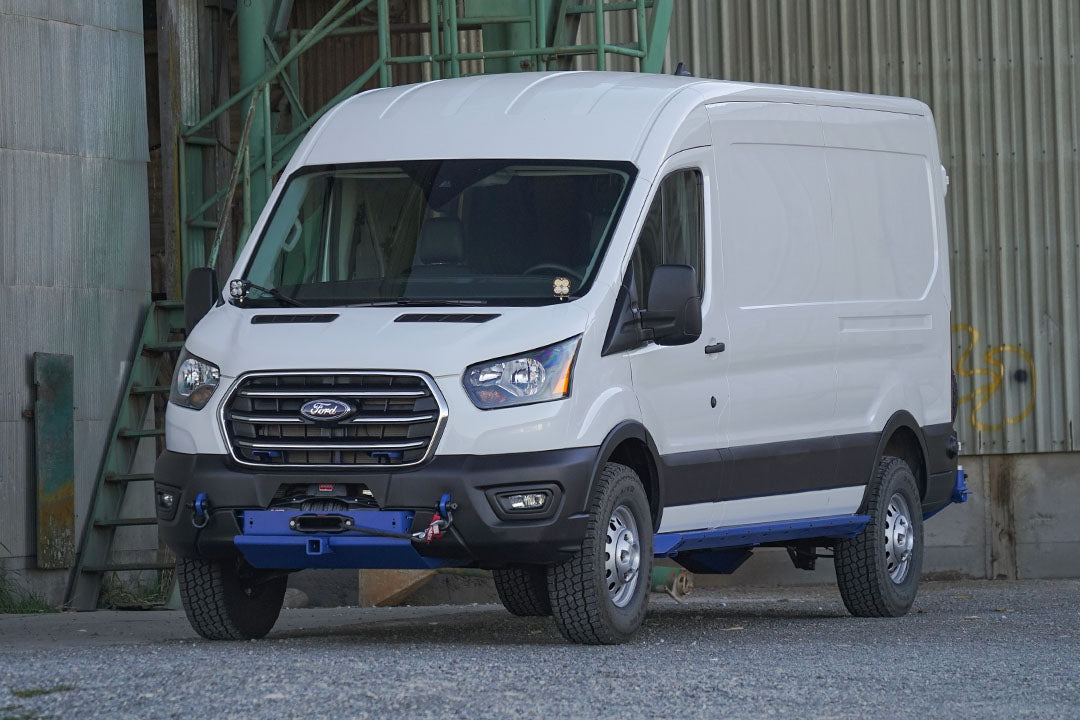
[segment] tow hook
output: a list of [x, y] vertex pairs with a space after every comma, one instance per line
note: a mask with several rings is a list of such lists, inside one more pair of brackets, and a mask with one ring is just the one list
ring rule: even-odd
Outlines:
[[426, 529], [413, 534], [413, 539], [427, 544], [441, 538], [452, 523], [452, 512], [458, 508], [457, 504], [452, 502], [450, 494], [444, 494], [441, 499], [429, 525]]
[[194, 527], [201, 529], [207, 525], [209, 518], [209, 502], [206, 493], [199, 493], [194, 500], [192, 504], [192, 508], [193, 512], [191, 522]]

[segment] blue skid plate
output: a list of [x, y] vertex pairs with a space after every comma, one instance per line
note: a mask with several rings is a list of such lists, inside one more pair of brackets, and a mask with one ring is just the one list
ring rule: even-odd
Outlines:
[[[312, 516], [311, 512], [270, 510], [266, 511], [246, 511], [239, 514], [242, 534], [235, 536], [234, 543], [248, 562], [256, 568], [278, 569], [333, 568], [377, 569], [431, 569], [459, 563], [420, 555], [408, 539], [364, 534], [360, 532], [324, 533], [303, 533], [290, 529], [290, 521], [299, 516]], [[336, 512], [331, 515], [352, 517], [354, 526], [396, 533], [409, 533], [414, 513], [405, 511], [361, 511]]]
[[685, 532], [657, 534], [654, 539], [654, 555], [658, 557], [672, 557], [682, 552], [725, 548], [752, 547], [766, 543], [790, 540], [817, 538], [847, 538], [857, 536], [871, 520], [868, 515], [844, 515], [778, 523], [767, 523]]

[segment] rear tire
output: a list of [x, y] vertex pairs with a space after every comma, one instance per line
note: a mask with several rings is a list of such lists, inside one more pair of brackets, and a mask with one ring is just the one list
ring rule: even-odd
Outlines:
[[242, 561], [224, 562], [182, 558], [177, 560], [177, 577], [182, 603], [192, 628], [203, 638], [211, 640], [244, 640], [264, 637], [273, 627], [281, 610], [287, 583], [287, 577], [253, 569]]
[[553, 617], [560, 632], [571, 642], [586, 644], [616, 644], [628, 641], [640, 627], [646, 611], [653, 557], [653, 534], [649, 504], [639, 477], [631, 468], [617, 463], [606, 463], [598, 479], [590, 506], [585, 539], [579, 552], [570, 560], [549, 570], [548, 589]]
[[881, 459], [869, 488], [864, 512], [870, 515], [870, 522], [860, 535], [854, 538], [838, 541], [835, 548], [835, 566], [838, 586], [845, 605], [851, 614], [860, 617], [900, 617], [908, 612], [916, 597], [923, 559], [923, 529], [920, 499], [914, 475], [910, 467], [900, 458], [886, 456]]
[[492, 574], [497, 592], [502, 603], [509, 612], [518, 616], [548, 616], [552, 614], [547, 588], [547, 568], [540, 566], [521, 565], [492, 570]]

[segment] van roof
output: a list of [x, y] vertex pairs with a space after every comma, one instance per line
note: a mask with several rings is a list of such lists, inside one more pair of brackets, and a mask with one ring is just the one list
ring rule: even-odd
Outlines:
[[624, 160], [639, 163], [644, 140], [650, 133], [673, 136], [693, 110], [708, 103], [736, 101], [782, 102], [853, 107], [928, 116], [927, 106], [914, 99], [642, 73], [578, 71], [564, 72], [495, 74], [443, 80], [367, 91], [342, 102], [318, 123], [291, 164], [313, 165], [419, 159], [500, 158]]

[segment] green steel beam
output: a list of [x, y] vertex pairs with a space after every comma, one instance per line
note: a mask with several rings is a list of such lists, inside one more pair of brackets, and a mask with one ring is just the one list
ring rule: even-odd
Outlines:
[[[262, 90], [258, 82], [267, 71], [266, 55], [264, 38], [270, 30], [272, 4], [265, 2], [239, 2], [237, 6], [237, 41], [240, 77], [239, 82], [242, 87], [253, 86], [250, 96], [253, 100]], [[246, 121], [250, 124], [246, 146], [248, 153], [251, 149], [262, 150], [263, 140], [271, 132], [265, 112], [256, 111], [253, 103], [249, 110], [249, 117]], [[267, 187], [270, 183], [269, 176], [264, 170], [256, 170], [252, 176], [252, 182], [245, 187], [252, 206], [262, 208], [269, 196]]]
[[[643, 48], [646, 48], [646, 55], [641, 64], [641, 71], [648, 73], [658, 73], [662, 72], [664, 58], [670, 26], [671, 15], [673, 6], [672, 0], [654, 0], [653, 4], [651, 20], [645, 33]], [[642, 27], [639, 23], [639, 33], [642, 33]]]
[[539, 68], [539, 57], [535, 58], [530, 66], [520, 61], [514, 61], [517, 56], [498, 55], [494, 52], [519, 49], [531, 50], [534, 55], [537, 49], [547, 43], [537, 43], [537, 0], [467, 0], [465, 4], [465, 15], [460, 22], [479, 23], [482, 28], [482, 38], [485, 54], [484, 67], [485, 73], [507, 73]]

